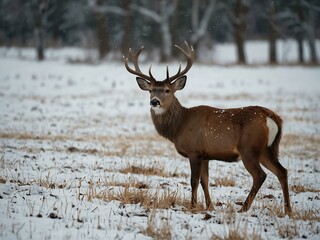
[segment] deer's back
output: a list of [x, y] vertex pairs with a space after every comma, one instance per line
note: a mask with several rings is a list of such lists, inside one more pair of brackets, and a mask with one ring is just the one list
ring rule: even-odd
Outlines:
[[195, 153], [201, 156], [205, 159], [214, 159], [228, 161], [233, 161], [239, 158], [239, 146], [247, 144], [243, 142], [247, 141], [249, 145], [257, 143], [262, 144], [267, 144], [266, 136], [268, 135], [268, 129], [266, 125], [266, 119], [269, 118], [275, 119], [280, 117], [276, 115], [271, 110], [257, 106], [251, 106], [242, 108], [224, 109], [220, 109], [207, 106], [199, 106], [197, 107], [189, 108], [186, 113], [184, 118], [184, 122], [181, 128], [180, 133], [174, 141], [177, 151], [181, 154], [186, 157], [191, 153]]

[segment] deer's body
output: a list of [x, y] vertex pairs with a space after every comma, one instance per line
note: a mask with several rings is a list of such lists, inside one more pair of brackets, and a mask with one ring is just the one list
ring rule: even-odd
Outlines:
[[155, 81], [149, 69], [149, 76], [142, 73], [139, 68], [137, 61], [142, 48], [135, 55], [130, 54], [136, 70], [131, 70], [125, 60], [127, 70], [136, 75], [138, 84], [142, 90], [148, 90], [150, 94], [151, 114], [154, 126], [159, 134], [173, 142], [178, 153], [189, 159], [191, 168], [191, 181], [192, 193], [191, 202], [193, 206], [197, 203], [197, 191], [200, 180], [205, 196], [206, 204], [208, 208], [212, 206], [208, 185], [208, 166], [209, 160], [218, 160], [232, 162], [242, 159], [245, 167], [253, 179], [253, 186], [240, 211], [247, 211], [250, 207], [255, 196], [266, 178], [266, 173], [261, 169], [261, 164], [275, 174], [280, 181], [284, 196], [285, 204], [285, 211], [288, 215], [291, 211], [287, 179], [287, 171], [279, 162], [278, 157], [279, 145], [282, 133], [282, 120], [276, 113], [264, 107], [256, 106], [228, 109], [222, 109], [206, 106], [200, 106], [189, 108], [183, 107], [174, 95], [175, 91], [183, 89], [186, 82], [185, 74], [191, 67], [194, 56], [194, 50], [187, 45], [189, 53], [179, 48], [187, 57], [188, 61], [186, 69], [181, 72], [181, 65], [177, 74], [170, 78], [167, 68], [167, 79], [163, 81]]
[[[265, 108], [257, 106], [253, 106], [241, 108], [227, 109], [220, 109], [207, 106], [200, 106], [189, 108], [182, 107], [176, 98], [174, 103], [164, 114], [157, 114], [151, 108], [151, 114], [154, 125], [159, 134], [173, 142], [179, 154], [186, 157], [193, 153], [197, 153], [203, 160], [220, 160], [229, 162], [233, 162], [239, 160], [241, 148], [257, 143], [267, 146], [269, 141], [269, 137], [274, 139], [273, 133], [269, 134], [270, 131], [267, 120], [275, 122], [280, 130], [282, 123], [280, 117], [271, 111]], [[241, 145], [241, 142], [245, 142], [244, 146]], [[262, 138], [267, 135], [267, 139]], [[255, 133], [252, 138], [252, 132]], [[253, 142], [250, 145], [249, 141]]]

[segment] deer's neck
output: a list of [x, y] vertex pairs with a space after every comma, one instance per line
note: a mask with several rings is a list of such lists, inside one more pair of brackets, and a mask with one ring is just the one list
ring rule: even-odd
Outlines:
[[173, 142], [179, 133], [182, 123], [183, 116], [187, 109], [180, 104], [176, 97], [175, 96], [171, 105], [164, 113], [160, 114], [155, 114], [155, 113], [151, 108], [151, 112], [152, 120], [157, 131], [160, 135], [168, 139]]

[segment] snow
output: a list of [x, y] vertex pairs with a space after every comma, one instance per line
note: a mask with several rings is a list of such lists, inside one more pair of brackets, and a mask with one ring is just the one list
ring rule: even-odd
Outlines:
[[[161, 238], [184, 239], [208, 239], [216, 237], [229, 238], [233, 231], [246, 238], [278, 239], [282, 238], [307, 239], [320, 239], [320, 191], [319, 172], [320, 94], [320, 67], [283, 66], [229, 67], [194, 64], [188, 75], [187, 86], [176, 95], [184, 106], [209, 105], [223, 108], [262, 105], [278, 112], [285, 119], [284, 134], [280, 149], [281, 163], [288, 169], [291, 201], [294, 213], [292, 217], [283, 215], [283, 197], [280, 185], [276, 177], [266, 170], [268, 176], [248, 213], [236, 213], [241, 208], [236, 203], [244, 201], [251, 186], [251, 178], [241, 162], [229, 163], [210, 161], [210, 192], [215, 210], [189, 211], [181, 202], [166, 208], [153, 208], [143, 203], [124, 203], [119, 200], [105, 200], [103, 196], [121, 194], [128, 190], [159, 197], [166, 194], [175, 194], [188, 202], [190, 198], [190, 171], [188, 161], [177, 154], [171, 143], [157, 136], [150, 117], [149, 102], [149, 93], [140, 90], [133, 76], [127, 73], [122, 63], [117, 62], [97, 65], [71, 64], [66, 63], [66, 56], [74, 56], [75, 50], [62, 49], [63, 56], [52, 50], [52, 58], [40, 63], [33, 60], [29, 50], [21, 50], [22, 59], [13, 54], [0, 57], [0, 205], [0, 239], [152, 239], [152, 234], [146, 230], [148, 226]], [[163, 174], [124, 172], [125, 167], [163, 169]], [[166, 66], [162, 64], [153, 64], [154, 76], [163, 78]], [[174, 73], [179, 65], [172, 63], [169, 68]], [[144, 184], [149, 187], [135, 188], [134, 183]], [[205, 201], [199, 186], [199, 202]], [[141, 66], [145, 72], [148, 68], [148, 64]], [[170, 234], [161, 236], [168, 228]]]

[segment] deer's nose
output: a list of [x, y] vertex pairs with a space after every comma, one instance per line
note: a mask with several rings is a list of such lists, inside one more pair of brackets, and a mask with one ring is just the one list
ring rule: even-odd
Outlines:
[[154, 98], [154, 99], [151, 100], [150, 103], [151, 106], [155, 107], [160, 105], [160, 101], [159, 100]]

